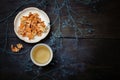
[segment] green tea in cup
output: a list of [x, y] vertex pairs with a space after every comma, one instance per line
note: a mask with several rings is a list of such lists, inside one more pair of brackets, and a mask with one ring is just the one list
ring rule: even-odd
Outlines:
[[52, 61], [53, 54], [52, 50], [48, 45], [44, 44], [38, 44], [36, 45], [32, 48], [31, 52], [30, 56], [31, 54], [31, 59], [33, 62], [34, 63], [39, 66], [44, 66], [50, 63], [51, 59]]

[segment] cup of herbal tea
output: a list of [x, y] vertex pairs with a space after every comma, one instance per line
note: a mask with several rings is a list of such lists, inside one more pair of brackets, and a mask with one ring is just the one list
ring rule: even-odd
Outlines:
[[51, 48], [51, 47], [46, 44], [42, 43], [36, 45], [31, 49], [30, 56], [30, 57], [33, 63], [38, 66], [44, 66], [48, 65], [51, 61], [53, 57], [53, 52]]

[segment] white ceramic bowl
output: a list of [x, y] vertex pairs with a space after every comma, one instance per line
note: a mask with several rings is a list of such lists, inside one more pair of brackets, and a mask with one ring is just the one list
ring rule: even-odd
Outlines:
[[[39, 9], [35, 7], [28, 7], [30, 8], [26, 8], [18, 13], [14, 20], [14, 29], [15, 33], [18, 37], [20, 39], [28, 43], [34, 43], [38, 42], [43, 39], [47, 36], [50, 30], [50, 20], [46, 13], [42, 10]], [[42, 33], [42, 36], [35, 36], [34, 39], [29, 40], [29, 38], [27, 37], [23, 37], [23, 36], [18, 34], [18, 30], [20, 25], [20, 19], [24, 16], [28, 16], [29, 14], [29, 12], [36, 13], [38, 13], [40, 18], [41, 18], [42, 22], [43, 20], [44, 22], [47, 27], [47, 31], [44, 33]]]
[[[30, 56], [30, 57], [33, 63], [38, 66], [44, 66], [48, 65], [51, 61], [53, 57], [53, 52], [51, 48], [49, 47], [51, 46], [46, 45], [48, 44], [41, 43], [36, 45], [31, 49]], [[46, 55], [43, 56], [43, 55], [42, 56], [42, 57], [38, 54], [43, 54], [43, 53], [45, 54], [47, 53], [44, 53], [44, 49], [45, 50], [47, 50], [43, 48], [43, 49], [39, 49], [42, 47], [48, 48], [47, 49], [48, 51], [49, 49], [49, 55], [50, 53], [49, 60], [47, 57], [48, 60], [44, 63], [38, 63], [42, 61], [37, 62], [35, 59], [37, 57], [38, 58], [41, 60], [44, 60], [39, 58], [42, 58], [45, 57], [46, 59]], [[35, 56], [34, 57], [34, 55], [35, 55]]]

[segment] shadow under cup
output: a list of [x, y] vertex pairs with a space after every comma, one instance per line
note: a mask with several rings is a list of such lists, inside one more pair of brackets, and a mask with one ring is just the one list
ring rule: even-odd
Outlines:
[[51, 48], [46, 44], [40, 43], [42, 44], [38, 44], [33, 47], [30, 53], [30, 56], [33, 63], [39, 66], [44, 66], [48, 65], [51, 61], [53, 57], [53, 52]]

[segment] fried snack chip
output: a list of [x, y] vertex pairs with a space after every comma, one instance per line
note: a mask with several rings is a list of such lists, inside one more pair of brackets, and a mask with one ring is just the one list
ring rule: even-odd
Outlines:
[[23, 47], [24, 46], [20, 43], [19, 43], [16, 45], [18, 49], [22, 49]]
[[20, 52], [18, 51], [21, 50], [16, 47], [12, 45], [11, 46], [11, 51], [14, 52]]
[[19, 52], [23, 47], [24, 46], [20, 43], [19, 43], [15, 45], [12, 44], [11, 47], [11, 51], [14, 52]]
[[31, 11], [28, 16], [24, 16], [21, 18], [21, 22], [18, 30], [18, 34], [22, 35], [24, 37], [28, 37], [30, 41], [32, 39], [37, 35], [37, 36], [41, 36], [44, 31], [45, 33], [46, 27], [46, 26], [44, 22], [44, 21], [41, 20], [41, 17], [40, 19], [38, 13], [33, 13], [32, 15]]

